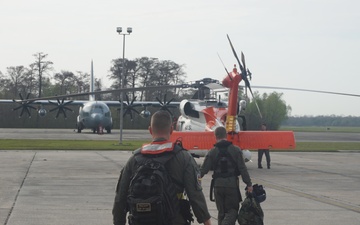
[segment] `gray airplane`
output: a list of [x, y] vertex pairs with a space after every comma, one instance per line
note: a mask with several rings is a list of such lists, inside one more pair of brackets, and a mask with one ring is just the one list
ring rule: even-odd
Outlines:
[[[59, 114], [63, 114], [64, 118], [66, 118], [66, 111], [74, 111], [67, 106], [72, 105], [80, 105], [76, 124], [77, 132], [80, 133], [84, 129], [91, 129], [93, 132], [102, 133], [105, 129], [107, 133], [111, 133], [113, 122], [111, 114], [110, 106], [115, 107], [121, 107], [121, 101], [99, 101], [95, 100], [95, 94], [99, 94], [117, 92], [123, 92], [150, 89], [158, 89], [159, 87], [127, 88], [119, 90], [98, 91], [94, 92], [93, 61], [91, 64], [91, 77], [90, 92], [59, 96], [46, 97], [29, 99], [29, 93], [25, 99], [19, 94], [21, 100], [0, 100], [0, 103], [16, 103], [20, 104], [12, 110], [21, 110], [20, 115], [21, 118], [25, 112], [30, 118], [31, 116], [30, 110], [32, 109], [37, 110], [38, 115], [42, 117], [46, 116], [48, 112], [43, 106], [46, 105], [54, 105], [55, 107], [49, 110], [49, 112], [57, 111], [55, 118], [58, 118]], [[166, 110], [170, 112], [167, 108], [174, 108], [178, 106], [179, 102], [170, 102], [174, 99], [166, 102], [166, 95], [163, 102], [157, 98], [158, 102], [133, 102], [137, 99], [135, 97], [131, 102], [126, 94], [126, 101], [123, 102], [124, 111], [123, 116], [130, 115], [131, 120], [133, 120], [133, 112], [138, 114], [144, 118], [150, 117], [151, 113], [147, 108], [149, 106], [161, 107], [160, 109]], [[83, 96], [85, 95], [89, 95], [89, 100], [65, 100], [65, 98], [79, 96]], [[168, 85], [163, 88], [176, 87], [182, 87], [182, 85]], [[143, 109], [141, 112], [137, 111], [134, 107], [142, 107]], [[37, 108], [32, 105], [40, 105]]]

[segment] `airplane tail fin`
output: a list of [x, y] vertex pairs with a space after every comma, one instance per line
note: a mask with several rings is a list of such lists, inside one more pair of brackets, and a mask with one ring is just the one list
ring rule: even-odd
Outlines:
[[[94, 77], [93, 64], [93, 60], [91, 60], [91, 68], [90, 83], [90, 92], [94, 92]], [[95, 96], [94, 94], [90, 94], [89, 97], [89, 101], [95, 101]]]

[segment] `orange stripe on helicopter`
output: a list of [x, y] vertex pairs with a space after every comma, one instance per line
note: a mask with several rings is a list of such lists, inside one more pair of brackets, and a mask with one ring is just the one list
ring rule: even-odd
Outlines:
[[[251, 149], [249, 150], [264, 149], [289, 150], [296, 148], [294, 135], [292, 131], [241, 131], [233, 135], [229, 134], [227, 139], [232, 142], [234, 145], [238, 146], [242, 149]], [[188, 150], [205, 149], [211, 149], [216, 142], [216, 140], [213, 132], [178, 132], [174, 131], [169, 139], [173, 142], [180, 138], [182, 139], [182, 143], [184, 148]]]

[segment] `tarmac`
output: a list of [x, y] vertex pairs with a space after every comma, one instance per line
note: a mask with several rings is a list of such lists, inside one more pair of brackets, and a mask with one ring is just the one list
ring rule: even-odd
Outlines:
[[[116, 151], [7, 151], [0, 151], [0, 224], [5, 225], [107, 225], [112, 224], [112, 209], [116, 185], [120, 171], [132, 152]], [[253, 161], [246, 164], [253, 182], [264, 185], [268, 198], [261, 205], [265, 215], [264, 224], [269, 225], [289, 224], [296, 225], [336, 225], [340, 224], [353, 225], [360, 225], [360, 152], [340, 151], [331, 153], [271, 152], [272, 162], [270, 170], [265, 168], [265, 159], [263, 159], [264, 169], [257, 169], [257, 153], [253, 152]], [[214, 203], [209, 200], [209, 192], [211, 173], [203, 178], [202, 183], [204, 192], [212, 218], [212, 224], [217, 224], [217, 211]], [[241, 181], [241, 190], [243, 197], [245, 184]], [[203, 159], [196, 159], [200, 165]]]

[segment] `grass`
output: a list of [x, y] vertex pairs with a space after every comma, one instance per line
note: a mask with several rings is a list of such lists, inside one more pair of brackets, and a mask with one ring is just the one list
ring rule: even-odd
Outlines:
[[[95, 150], [99, 151], [104, 150], [115, 150], [119, 151], [126, 150], [134, 150], [142, 146], [142, 144], [150, 142], [149, 140], [131, 141], [124, 141], [121, 145], [115, 141], [109, 141], [105, 140], [101, 141], [79, 140], [39, 140], [31, 139], [27, 140], [7, 139], [0, 139], [0, 150]], [[325, 151], [354, 150], [360, 152], [360, 142], [296, 142], [296, 150], [288, 150], [291, 151]], [[284, 151], [283, 149], [278, 151]]]
[[305, 127], [299, 126], [284, 126], [280, 127], [280, 130], [290, 130], [296, 132], [331, 132], [350, 133], [360, 133], [360, 127], [346, 127], [324, 126], [323, 127], [319, 126], [303, 126]]
[[297, 142], [296, 145], [295, 151], [320, 152], [331, 152], [343, 150], [351, 150], [358, 151], [360, 154], [360, 142]]
[[0, 150], [133, 150], [141, 147], [143, 143], [149, 142], [149, 140], [135, 141], [124, 141], [121, 145], [115, 141], [109, 141], [105, 140], [101, 141], [83, 140], [43, 140], [31, 139], [23, 140], [25, 139], [20, 140], [16, 139], [0, 139]]

